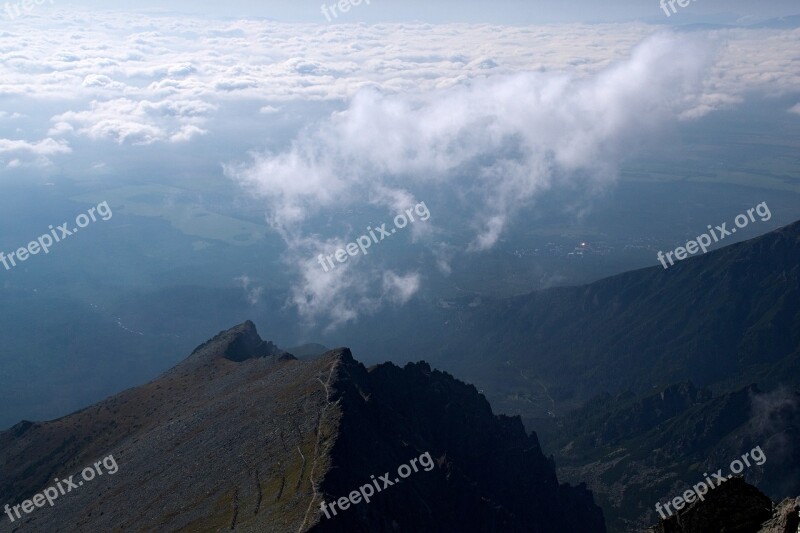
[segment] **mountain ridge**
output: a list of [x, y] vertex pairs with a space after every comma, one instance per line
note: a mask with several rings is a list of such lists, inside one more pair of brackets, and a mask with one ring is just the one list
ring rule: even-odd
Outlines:
[[[547, 392], [558, 411], [565, 412], [602, 393], [629, 390], [640, 392], [689, 380], [701, 387], [738, 387], [754, 381], [775, 384], [790, 377], [800, 380], [800, 296], [800, 221], [765, 235], [684, 261], [666, 270], [655, 266], [620, 274], [585, 285], [552, 288], [502, 300], [484, 300], [480, 306], [455, 311], [432, 361], [482, 386], [499, 411], [520, 414], [525, 418], [543, 416], [551, 409], [550, 401], [532, 409], [529, 401], [514, 395], [537, 386], [529, 381], [535, 378]], [[502, 361], [497, 357], [486, 358], [485, 354], [502, 354]], [[740, 293], [741, 287], [753, 287]]]
[[[7, 474], [0, 483], [1, 499], [18, 504], [43, 490], [54, 480], [112, 453], [120, 468], [113, 476], [101, 476], [59, 499], [53, 507], [36, 508], [16, 522], [0, 521], [0, 530], [49, 531], [148, 530], [331, 531], [462, 531], [478, 523], [488, 531], [605, 531], [603, 515], [585, 486], [572, 487], [558, 482], [553, 463], [543, 455], [535, 434], [526, 434], [520, 419], [494, 415], [486, 399], [474, 388], [421, 362], [400, 368], [388, 363], [368, 368], [355, 360], [348, 348], [336, 348], [315, 359], [300, 361], [261, 339], [251, 321], [222, 332], [193, 351], [189, 357], [153, 381], [118, 394], [62, 418], [47, 422], [23, 422], [0, 434], [0, 458]], [[322, 516], [321, 502], [338, 499], [371, 479], [424, 452], [430, 453], [437, 467], [415, 475], [363, 504], [329, 519]]]

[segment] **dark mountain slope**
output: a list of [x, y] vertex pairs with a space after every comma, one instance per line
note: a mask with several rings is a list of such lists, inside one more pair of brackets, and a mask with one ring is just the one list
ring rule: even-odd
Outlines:
[[752, 465], [743, 472], [744, 477], [776, 500], [787, 494], [800, 493], [800, 449], [794, 444], [800, 441], [800, 389], [794, 392], [786, 390], [764, 393], [752, 386], [716, 397], [689, 384], [680, 384], [657, 393], [639, 397], [628, 394], [600, 397], [563, 418], [538, 420], [535, 424], [547, 448], [555, 452], [560, 477], [586, 480], [606, 514], [609, 531], [638, 531], [656, 520], [655, 503], [681, 494], [694, 483], [704, 478], [703, 473], [726, 469], [731, 461], [758, 446], [766, 458], [762, 465]]
[[[12, 523], [5, 515], [0, 522], [2, 531], [306, 531], [466, 531], [605, 532], [602, 514], [587, 490], [557, 484], [553, 464], [543, 456], [535, 435], [526, 435], [520, 420], [494, 416], [487, 402], [475, 389], [421, 363], [401, 368], [386, 364], [368, 370], [354, 360], [347, 349], [333, 350], [314, 360], [301, 361], [261, 340], [251, 322], [221, 333], [194, 351], [185, 361], [151, 383], [124, 392], [61, 419], [43, 423], [24, 422], [0, 434], [0, 497], [13, 506], [100, 460], [112, 454], [119, 471], [100, 476]], [[345, 496], [361, 486], [427, 452], [432, 460], [431, 469], [417, 472], [376, 495], [370, 504], [360, 503], [328, 520], [319, 507]]]
[[[127, 531], [175, 530], [203, 525], [211, 529], [254, 523], [259, 489], [267, 491], [285, 477], [289, 482], [282, 497], [260, 502], [259, 514], [276, 516], [276, 523], [290, 523], [305, 512], [303, 497], [309, 490], [300, 484], [300, 458], [297, 449], [310, 450], [313, 446], [314, 420], [299, 414], [324, 406], [325, 396], [308, 385], [308, 373], [323, 372], [331, 363], [317, 360], [297, 373], [298, 363], [285, 354], [268, 355], [269, 347], [261, 343], [251, 322], [223, 333], [197, 349], [186, 361], [151, 383], [124, 392], [71, 415], [50, 422], [27, 424], [0, 434], [0, 456], [4, 474], [0, 490], [1, 501], [17, 503], [52, 484], [55, 477], [63, 479], [112, 453], [120, 468], [114, 476], [101, 476], [56, 501], [55, 506], [38, 509], [11, 525], [6, 517], [0, 528], [21, 523], [23, 531], [111, 531], [118, 527]], [[243, 512], [235, 513], [235, 501]]]
[[519, 418], [495, 417], [487, 401], [471, 386], [455, 380], [447, 374], [433, 370], [425, 363], [409, 364], [402, 369], [388, 363], [368, 369], [346, 357], [339, 372], [334, 399], [341, 404], [343, 413], [339, 437], [332, 450], [333, 464], [349, 464], [354, 456], [360, 460], [354, 467], [332, 471], [323, 485], [325, 493], [342, 496], [370, 479], [370, 475], [395, 470], [398, 465], [426, 450], [440, 459], [438, 468], [410, 479], [415, 483], [392, 488], [392, 493], [360, 509], [361, 514], [347, 513], [321, 526], [322, 531], [361, 532], [393, 530], [392, 524], [400, 524], [403, 531], [520, 531], [535, 532], [554, 531], [553, 524], [560, 524], [558, 531], [604, 531], [602, 515], [585, 488], [559, 487], [552, 462], [544, 457], [535, 434], [527, 435]]
[[[580, 287], [557, 288], [501, 301], [484, 301], [473, 307], [465, 305], [448, 318], [434, 362], [478, 384], [498, 411], [522, 415], [527, 426], [539, 432], [544, 448], [555, 452], [560, 476], [571, 481], [586, 481], [605, 510], [610, 531], [635, 531], [653, 520], [655, 502], [680, 492], [706, 469], [717, 469], [754, 446], [761, 445], [770, 459], [764, 467], [748, 470], [747, 477], [774, 498], [800, 489], [799, 396], [793, 392], [800, 383], [800, 222], [766, 235], [679, 263], [667, 270], [659, 266], [620, 275]], [[776, 392], [781, 385], [789, 391]]]
[[727, 390], [756, 381], [767, 385], [800, 379], [800, 222], [766, 235], [679, 263], [666, 270], [659, 266], [615, 276], [583, 287], [556, 288], [502, 301], [488, 301], [473, 309], [463, 309], [453, 320], [434, 361], [485, 388], [488, 396], [499, 411], [534, 416], [575, 406], [602, 392], [639, 391], [689, 380], [703, 387], [713, 385]]
[[796, 533], [800, 524], [800, 497], [784, 499], [780, 504], [775, 504], [757, 489], [740, 478], [733, 478], [708, 494], [704, 501], [695, 501], [676, 514], [665, 520], [660, 520], [657, 526], [647, 529], [647, 533], [692, 533], [720, 531], [738, 533]]

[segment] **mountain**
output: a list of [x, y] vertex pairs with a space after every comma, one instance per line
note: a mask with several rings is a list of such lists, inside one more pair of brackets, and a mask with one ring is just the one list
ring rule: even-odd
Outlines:
[[655, 504], [681, 494], [708, 473], [727, 469], [731, 462], [750, 450], [757, 449], [765, 456], [761, 464], [753, 464], [742, 472], [746, 479], [777, 499], [787, 494], [800, 492], [800, 450], [793, 443], [800, 442], [800, 391], [781, 390], [765, 393], [754, 385], [715, 397], [710, 391], [685, 383], [668, 387], [657, 393], [638, 396], [631, 393], [601, 396], [563, 417], [543, 419], [533, 422], [546, 448], [554, 451], [561, 478], [586, 480], [604, 510], [610, 531], [639, 531], [657, 519]]
[[421, 362], [400, 368], [388, 363], [365, 369], [345, 347], [329, 351], [318, 358], [302, 361], [261, 339], [251, 321], [223, 332], [197, 348], [187, 359], [150, 383], [126, 391], [63, 418], [47, 422], [24, 421], [0, 434], [0, 460], [3, 466], [0, 495], [10, 506], [0, 528], [11, 531], [312, 531], [329, 532], [406, 531], [452, 531], [605, 532], [603, 515], [587, 488], [558, 484], [553, 462], [544, 456], [535, 433], [526, 434], [520, 419], [494, 415], [488, 402], [477, 390]]
[[769, 234], [680, 262], [666, 270], [659, 266], [626, 273], [582, 286], [555, 288], [503, 300], [483, 299], [449, 306], [436, 347], [430, 348], [432, 362], [476, 384], [499, 412], [520, 415], [528, 428], [536, 428], [544, 448], [552, 451], [563, 479], [586, 482], [605, 511], [610, 532], [637, 531], [654, 519], [654, 503], [682, 489], [709, 468], [714, 471], [756, 446], [761, 446], [769, 459], [764, 466], [747, 470], [747, 478], [774, 499], [800, 491], [800, 356], [800, 223], [794, 223]]
[[771, 19], [755, 24], [748, 26], [751, 28], [783, 29], [795, 29], [800, 27], [800, 15], [794, 15], [790, 16], [780, 17]]
[[430, 346], [432, 362], [483, 388], [497, 411], [522, 415], [525, 420], [569, 411], [599, 394], [631, 390], [639, 394], [688, 380], [700, 387], [715, 387], [728, 391], [756, 382], [767, 387], [800, 380], [800, 221], [763, 236], [677, 263], [666, 270], [659, 266], [626, 273], [583, 286], [554, 288], [504, 300], [482, 300], [479, 305], [464, 305], [451, 312], [435, 346]]
[[736, 477], [729, 480], [708, 494], [703, 501], [696, 500], [665, 520], [661, 520], [657, 526], [648, 529], [646, 533], [693, 533], [719, 531], [742, 533], [796, 533], [800, 525], [800, 498], [788, 498], [776, 505], [756, 488], [746, 483], [743, 479]]

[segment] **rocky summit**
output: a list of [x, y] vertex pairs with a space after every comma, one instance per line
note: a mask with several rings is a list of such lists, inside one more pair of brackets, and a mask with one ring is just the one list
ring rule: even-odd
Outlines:
[[[13, 522], [6, 516], [0, 523], [2, 531], [188, 531], [361, 532], [389, 531], [430, 532], [500, 531], [604, 533], [604, 515], [585, 486], [574, 487], [557, 482], [554, 463], [543, 454], [535, 433], [527, 434], [519, 418], [494, 415], [488, 402], [476, 389], [422, 362], [400, 368], [388, 363], [365, 369], [345, 347], [302, 361], [260, 338], [252, 321], [222, 332], [196, 349], [187, 359], [152, 382], [121, 393], [68, 416], [48, 422], [23, 421], [0, 435], [0, 457], [3, 467], [0, 496], [16, 505], [111, 454], [120, 468], [114, 475], [101, 475]], [[369, 503], [362, 502], [327, 518], [320, 506], [343, 497], [389, 472], [392, 486], [376, 493]], [[401, 480], [395, 477], [398, 467], [427, 452], [434, 465]]]

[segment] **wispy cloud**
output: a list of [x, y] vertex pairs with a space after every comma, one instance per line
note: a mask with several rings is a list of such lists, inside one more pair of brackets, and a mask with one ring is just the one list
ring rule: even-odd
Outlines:
[[[366, 204], [393, 213], [422, 199], [437, 213], [431, 194], [468, 214], [470, 245], [459, 248], [442, 239], [448, 221], [435, 218], [407, 234], [431, 246], [431, 259], [445, 275], [459, 254], [493, 249], [520, 210], [535, 203], [543, 191], [565, 186], [588, 195], [615, 182], [617, 164], [652, 132], [671, 121], [696, 119], [716, 110], [733, 107], [753, 92], [778, 96], [796, 90], [800, 64], [794, 59], [800, 42], [798, 31], [733, 29], [709, 32], [716, 56], [709, 62], [712, 46], [693, 33], [651, 36], [661, 30], [643, 23], [540, 26], [506, 26], [487, 24], [286, 24], [263, 20], [213, 20], [175, 16], [54, 9], [47, 19], [30, 18], [0, 32], [0, 96], [25, 103], [27, 116], [0, 114], [4, 127], [14, 118], [15, 137], [49, 128], [47, 140], [5, 140], [6, 168], [70, 156], [70, 144], [112, 141], [132, 150], [164, 144], [167, 151], [231, 130], [231, 108], [274, 123], [274, 115], [300, 103], [329, 102], [344, 109], [295, 135], [288, 149], [262, 152], [240, 161], [254, 145], [252, 137], [225, 138], [225, 148], [234, 151], [225, 172], [266, 203], [268, 219], [287, 244], [284, 259], [297, 275], [291, 300], [310, 321], [346, 322], [389, 301], [403, 302], [408, 290], [384, 298], [386, 272], [423, 283], [408, 266], [387, 268], [377, 254], [325, 274], [307, 260], [338, 242], [348, 242], [353, 235], [325, 235], [309, 222], [346, 206]], [[28, 111], [47, 108], [47, 117]]]
[[47, 138], [34, 142], [20, 140], [4, 139], [0, 138], [0, 156], [11, 156], [12, 158], [6, 161], [0, 160], [0, 164], [5, 163], [5, 167], [11, 169], [18, 168], [24, 165], [32, 165], [37, 167], [48, 166], [51, 164], [51, 157], [59, 155], [64, 155], [72, 153], [72, 150], [66, 141]]
[[251, 305], [255, 305], [259, 303], [264, 290], [264, 286], [258, 286], [248, 275], [242, 275], [233, 279], [240, 287], [244, 289], [247, 301]]
[[54, 125], [50, 134], [60, 134], [76, 131], [95, 139], [109, 138], [122, 144], [127, 142], [144, 145], [159, 141], [181, 142], [189, 140], [196, 135], [202, 135], [207, 132], [198, 125], [204, 123], [205, 117], [217, 109], [214, 105], [198, 100], [167, 100], [156, 102], [144, 100], [136, 101], [124, 98], [114, 100], [93, 102], [89, 110], [77, 112], [71, 111], [52, 117]]
[[[304, 224], [317, 215], [350, 205], [372, 204], [388, 207], [415, 200], [419, 190], [435, 191], [453, 205], [461, 205], [472, 214], [474, 237], [468, 250], [477, 252], [493, 248], [510, 221], [521, 208], [532, 204], [541, 192], [567, 185], [589, 193], [615, 181], [617, 164], [645, 137], [693, 107], [711, 58], [710, 46], [703, 41], [665, 34], [651, 37], [634, 50], [630, 57], [588, 78], [562, 73], [520, 73], [492, 77], [437, 90], [399, 95], [366, 88], [355, 96], [346, 111], [334, 113], [327, 121], [298, 135], [286, 152], [255, 154], [249, 162], [227, 166], [227, 173], [254, 194], [267, 201], [269, 221], [287, 242], [289, 260], [300, 273], [298, 307], [306, 316], [334, 316], [332, 303], [349, 300], [344, 296], [373, 277], [380, 292], [394, 294], [390, 300], [406, 301], [419, 287], [418, 275], [365, 275], [365, 260], [329, 276], [306, 260], [325, 249]], [[345, 310], [338, 308], [335, 320], [350, 319], [376, 304], [365, 292]]]

